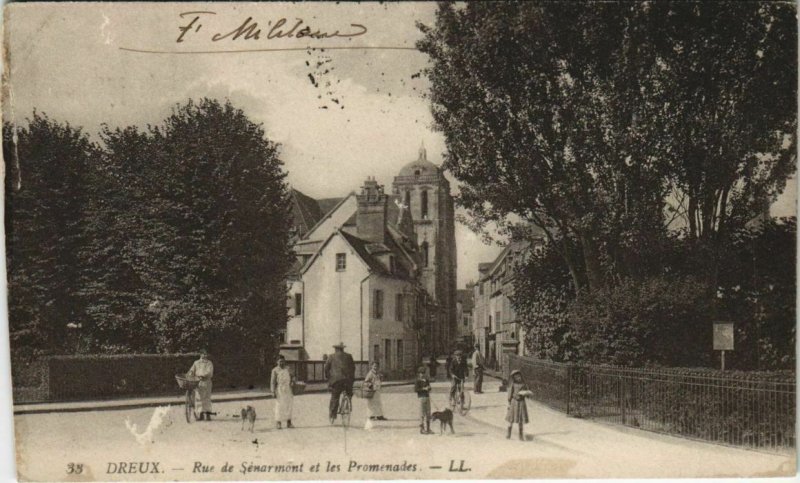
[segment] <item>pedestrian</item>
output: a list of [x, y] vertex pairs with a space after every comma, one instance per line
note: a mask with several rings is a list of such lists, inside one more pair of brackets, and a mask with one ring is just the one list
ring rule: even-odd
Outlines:
[[430, 381], [426, 375], [426, 368], [420, 365], [415, 383], [415, 388], [420, 404], [420, 415], [421, 419], [420, 428], [420, 434], [431, 434], [430, 426], [431, 410], [430, 392], [431, 388]]
[[519, 439], [524, 441], [524, 427], [529, 421], [525, 397], [531, 393], [524, 381], [520, 370], [515, 370], [511, 372], [512, 382], [508, 390], [508, 406], [506, 420], [509, 424], [507, 432], [507, 439], [510, 439], [512, 431], [513, 424], [517, 423], [519, 427]]
[[205, 349], [201, 349], [199, 359], [194, 362], [187, 374], [187, 377], [195, 378], [199, 380], [195, 393], [196, 400], [200, 402], [201, 411], [197, 419], [201, 421], [206, 420], [210, 421], [212, 413], [212, 403], [211, 399], [212, 387], [212, 381], [214, 370], [213, 364], [208, 358], [208, 351]]
[[482, 391], [483, 374], [485, 367], [485, 361], [483, 356], [480, 351], [480, 346], [476, 343], [475, 349], [472, 355], [472, 363], [474, 375], [474, 393], [481, 395]]
[[293, 402], [293, 394], [292, 387], [294, 382], [294, 378], [291, 374], [288, 368], [284, 355], [279, 355], [277, 361], [277, 366], [272, 369], [270, 386], [275, 400], [275, 419], [277, 429], [282, 429], [282, 422], [286, 421], [286, 428], [293, 428], [292, 420]]
[[363, 384], [365, 395], [371, 393], [367, 398], [367, 404], [370, 420], [377, 420], [384, 421], [388, 419], [384, 417], [381, 399], [381, 394], [382, 376], [379, 371], [379, 362], [373, 362], [370, 369], [365, 378]]
[[352, 356], [344, 351], [345, 345], [341, 342], [333, 346], [335, 351], [326, 361], [324, 368], [324, 374], [327, 380], [331, 392], [331, 396], [329, 406], [329, 415], [330, 423], [334, 424], [338, 413], [340, 396], [344, 391], [351, 399], [353, 394], [353, 385], [355, 377], [355, 365]]

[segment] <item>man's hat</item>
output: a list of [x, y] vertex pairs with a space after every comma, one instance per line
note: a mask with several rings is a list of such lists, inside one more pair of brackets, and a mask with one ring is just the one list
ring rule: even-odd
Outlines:
[[343, 342], [339, 342], [339, 343], [333, 345], [334, 348], [338, 348], [343, 349], [345, 348], [345, 346]]
[[521, 371], [519, 370], [513, 370], [510, 374], [511, 378], [512, 377], [516, 374], [520, 374], [521, 376]]
[[454, 353], [456, 355], [461, 355], [464, 353], [459, 349], [460, 350], [455, 350]]

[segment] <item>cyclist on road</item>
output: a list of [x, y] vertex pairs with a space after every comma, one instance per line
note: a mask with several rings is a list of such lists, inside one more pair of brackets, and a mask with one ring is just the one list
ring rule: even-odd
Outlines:
[[450, 397], [454, 401], [459, 391], [459, 385], [461, 385], [461, 390], [463, 390], [463, 383], [466, 379], [468, 375], [468, 369], [466, 359], [464, 358], [461, 350], [456, 350], [448, 368], [451, 375], [452, 375], [452, 379], [450, 391]]
[[355, 376], [355, 364], [352, 356], [344, 351], [345, 345], [341, 342], [333, 346], [336, 351], [326, 361], [324, 369], [324, 373], [331, 391], [331, 396], [329, 408], [329, 418], [332, 425], [335, 422], [339, 407], [339, 399], [343, 391], [351, 398], [353, 394], [353, 387]]

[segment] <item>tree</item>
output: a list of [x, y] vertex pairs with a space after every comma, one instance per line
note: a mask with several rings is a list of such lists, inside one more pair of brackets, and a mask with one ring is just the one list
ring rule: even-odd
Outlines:
[[566, 311], [575, 298], [575, 289], [571, 284], [570, 275], [554, 246], [546, 244], [541, 251], [534, 251], [521, 263], [516, 266], [514, 278], [514, 292], [511, 298], [515, 313], [525, 328], [526, 339], [524, 343], [528, 353], [537, 358], [559, 361], [573, 360], [577, 356], [574, 339], [570, 330]]
[[426, 36], [417, 46], [430, 56], [431, 103], [435, 126], [444, 133], [447, 151], [444, 165], [461, 184], [458, 202], [467, 209], [476, 230], [491, 222], [506, 223], [515, 216], [540, 226], [559, 249], [577, 287], [597, 290], [628, 277], [646, 277], [661, 273], [654, 254], [666, 240], [666, 205], [686, 201], [690, 233], [708, 233], [711, 239], [733, 219], [747, 219], [755, 207], [762, 207], [780, 192], [795, 163], [796, 36], [793, 5], [777, 3], [681, 2], [652, 3], [507, 2], [458, 6], [440, 3], [434, 28], [420, 26]]
[[730, 366], [736, 368], [765, 370], [776, 369], [790, 369], [795, 367], [796, 317], [796, 266], [793, 262], [796, 258], [797, 228], [796, 217], [773, 220], [766, 220], [732, 234], [732, 242], [724, 254], [725, 264], [720, 267], [718, 296], [719, 319], [734, 322], [736, 330], [735, 349], [728, 359]]
[[652, 5], [653, 14], [661, 18], [658, 41], [653, 44], [657, 54], [659, 80], [671, 88], [652, 99], [666, 108], [662, 123], [667, 134], [665, 159], [670, 162], [669, 179], [679, 213], [684, 217], [689, 237], [711, 255], [706, 257], [711, 282], [715, 284], [720, 256], [729, 237], [755, 216], [763, 215], [785, 187], [786, 181], [796, 170], [797, 128], [797, 30], [794, 4], [778, 2], [696, 2], [689, 3], [657, 2]]
[[502, 224], [513, 215], [544, 229], [551, 242], [558, 247], [577, 287], [602, 288], [610, 277], [627, 273], [637, 265], [624, 260], [648, 245], [647, 239], [657, 235], [663, 223], [664, 186], [657, 144], [649, 134], [650, 125], [637, 120], [648, 118], [651, 106], [638, 101], [652, 89], [652, 52], [644, 47], [649, 24], [645, 14], [630, 4], [602, 3], [590, 6], [573, 3], [506, 3], [496, 4], [440, 5], [435, 28], [421, 27], [426, 36], [418, 47], [433, 59], [430, 70], [432, 111], [436, 127], [444, 133], [447, 150], [444, 166], [462, 183], [457, 201], [469, 211], [476, 229], [491, 221]]
[[710, 311], [711, 291], [703, 280], [699, 278], [673, 275], [650, 277], [644, 281], [626, 280], [616, 286], [589, 293], [572, 303], [567, 312], [569, 330], [576, 343], [579, 360], [590, 363], [635, 366], [653, 365], [686, 367], [707, 366], [711, 360], [711, 324], [708, 315]]
[[87, 296], [96, 301], [91, 308], [94, 331], [108, 344], [171, 352], [209, 346], [218, 353], [257, 353], [273, 347], [278, 329], [284, 326], [287, 317], [285, 278], [293, 259], [289, 249], [290, 209], [288, 191], [277, 145], [266, 139], [263, 128], [249, 120], [241, 110], [214, 100], [205, 99], [176, 107], [163, 124], [143, 132], [135, 128], [105, 129], [102, 135], [107, 151], [104, 168], [110, 181], [104, 199], [98, 201], [100, 216], [93, 229], [98, 235], [88, 251], [97, 270], [89, 278], [96, 282]]
[[82, 307], [76, 303], [76, 281], [82, 268], [78, 252], [85, 239], [82, 229], [85, 220], [91, 172], [98, 158], [98, 149], [80, 129], [51, 119], [45, 115], [35, 112], [25, 125], [3, 124], [3, 153], [7, 169], [5, 187], [6, 197], [5, 214], [9, 320], [11, 344], [17, 354], [21, 351], [58, 353], [70, 350], [67, 344], [68, 324], [81, 323]]

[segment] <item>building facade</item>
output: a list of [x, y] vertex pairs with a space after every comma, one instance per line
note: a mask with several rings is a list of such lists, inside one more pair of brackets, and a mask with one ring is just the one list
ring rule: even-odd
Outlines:
[[535, 237], [530, 240], [510, 242], [492, 262], [478, 264], [478, 281], [473, 288], [475, 303], [474, 315], [475, 319], [474, 337], [489, 365], [496, 368], [500, 367], [503, 342], [515, 342], [517, 346], [517, 354], [525, 354], [525, 329], [518, 319], [512, 303], [515, 275], [518, 264], [525, 262], [527, 257], [532, 251], [541, 249], [544, 242], [543, 238]]
[[[292, 194], [295, 223], [294, 251], [297, 259], [293, 272], [287, 283], [289, 320], [285, 332], [282, 352], [296, 359], [319, 360], [331, 352], [333, 344], [342, 341], [356, 361], [378, 361], [389, 377], [412, 374], [422, 355], [432, 352], [435, 343], [450, 343], [455, 333], [455, 322], [446, 327], [448, 313], [456, 314], [455, 295], [450, 300], [440, 267], [450, 270], [455, 285], [455, 268], [449, 269], [450, 257], [455, 258], [455, 234], [447, 235], [447, 226], [453, 227], [452, 202], [447, 185], [429, 175], [419, 186], [436, 186], [438, 191], [430, 190], [427, 208], [420, 198], [407, 199], [405, 192], [388, 194], [374, 178], [367, 178], [359, 190], [337, 199], [315, 200], [295, 190]], [[414, 216], [415, 211], [425, 218], [426, 223], [418, 223]], [[407, 165], [395, 180], [401, 179], [408, 170]], [[427, 161], [421, 152], [419, 160]]]
[[467, 288], [457, 290], [457, 317], [456, 344], [465, 350], [471, 350], [474, 346], [474, 326], [473, 321], [474, 299], [472, 284], [467, 284]]

